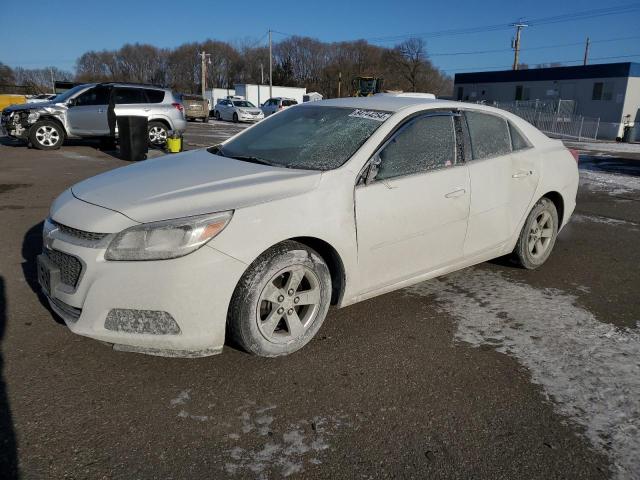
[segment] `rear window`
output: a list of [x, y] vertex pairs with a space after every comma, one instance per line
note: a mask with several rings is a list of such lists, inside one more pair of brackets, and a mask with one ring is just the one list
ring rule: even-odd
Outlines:
[[147, 89], [146, 93], [148, 100], [149, 103], [160, 103], [164, 100], [165, 94], [166, 93], [162, 90], [153, 90]]
[[504, 155], [511, 152], [511, 139], [506, 120], [498, 116], [494, 115], [477, 112], [467, 111], [465, 114], [469, 130], [473, 155], [474, 160]]
[[297, 101], [293, 100], [283, 100], [282, 103], [282, 105], [286, 107], [286, 106], [290, 106], [297, 105], [298, 103]]

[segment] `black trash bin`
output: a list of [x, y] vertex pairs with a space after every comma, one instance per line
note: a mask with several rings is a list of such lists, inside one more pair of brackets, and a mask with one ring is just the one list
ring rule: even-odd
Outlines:
[[148, 118], [145, 116], [118, 116], [117, 120], [120, 151], [120, 158], [130, 161], [138, 161], [147, 159], [148, 147]]

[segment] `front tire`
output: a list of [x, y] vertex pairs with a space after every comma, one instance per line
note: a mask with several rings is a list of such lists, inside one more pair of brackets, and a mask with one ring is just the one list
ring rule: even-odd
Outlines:
[[301, 348], [311, 340], [320, 328], [326, 316], [331, 301], [331, 277], [327, 265], [317, 252], [297, 242], [286, 241], [271, 248], [255, 260], [242, 277], [235, 291], [230, 304], [228, 319], [228, 328], [231, 339], [239, 346], [248, 352], [259, 356], [272, 357], [290, 354]]
[[533, 270], [543, 265], [550, 255], [556, 241], [558, 230], [558, 215], [557, 210], [553, 202], [547, 198], [542, 198], [534, 206], [524, 224], [514, 251], [515, 259], [523, 268]]
[[215, 114], [215, 118], [217, 121], [221, 121], [221, 116], [219, 111], [216, 111]]
[[35, 123], [31, 128], [28, 135], [29, 141], [35, 149], [44, 150], [52, 150], [59, 149], [64, 142], [65, 134], [64, 130], [57, 122], [49, 120], [42, 120]]
[[233, 116], [233, 122], [238, 124], [239, 120], [237, 113], [234, 113]]

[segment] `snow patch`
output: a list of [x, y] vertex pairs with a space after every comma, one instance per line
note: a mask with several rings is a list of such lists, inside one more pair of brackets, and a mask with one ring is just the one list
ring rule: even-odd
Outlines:
[[455, 338], [474, 346], [491, 345], [498, 351], [513, 356], [529, 369], [534, 383], [541, 385], [559, 413], [568, 416], [585, 429], [585, 434], [596, 449], [610, 456], [618, 479], [636, 479], [640, 468], [640, 331], [633, 329], [622, 329], [598, 321], [591, 313], [575, 304], [575, 297], [555, 289], [538, 289], [511, 280], [501, 274], [477, 269], [467, 269], [442, 278], [419, 284], [404, 290], [409, 294], [431, 297], [458, 321]]
[[638, 223], [633, 222], [624, 220], [616, 219], [604, 216], [598, 215], [594, 215], [576, 214], [574, 213], [571, 218], [571, 221], [577, 223], [596, 223], [615, 226], [625, 226], [632, 227], [633, 232], [639, 230], [633, 227], [640, 227]]
[[589, 188], [590, 190], [603, 191], [607, 192], [611, 195], [622, 195], [636, 192], [640, 192], [640, 177], [602, 172], [603, 171], [596, 171], [580, 169], [580, 185]]
[[228, 438], [236, 441], [243, 440], [248, 444], [259, 446], [252, 449], [244, 449], [235, 445], [226, 452], [228, 457], [225, 461], [224, 471], [230, 475], [248, 476], [249, 472], [261, 478], [267, 478], [267, 474], [272, 471], [278, 471], [280, 476], [285, 477], [304, 471], [305, 464], [317, 465], [322, 463], [319, 457], [331, 447], [327, 440], [341, 429], [352, 426], [347, 417], [343, 415], [319, 416], [289, 424], [286, 428], [279, 431], [276, 426], [277, 422], [276, 406], [256, 407], [252, 401], [249, 406], [245, 405], [239, 409], [238, 421], [240, 432], [227, 435]]

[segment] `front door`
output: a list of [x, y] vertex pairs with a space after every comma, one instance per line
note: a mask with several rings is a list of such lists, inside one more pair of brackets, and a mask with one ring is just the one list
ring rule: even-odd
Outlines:
[[109, 129], [107, 116], [110, 88], [106, 86], [96, 86], [84, 92], [75, 98], [67, 113], [68, 121], [71, 134], [85, 136], [97, 136], [109, 134]]
[[462, 258], [470, 199], [468, 170], [456, 148], [453, 113], [439, 113], [417, 117], [405, 124], [382, 148], [373, 160], [380, 163], [374, 180], [356, 186], [355, 199], [359, 270], [363, 293], [402, 281], [456, 262]]

